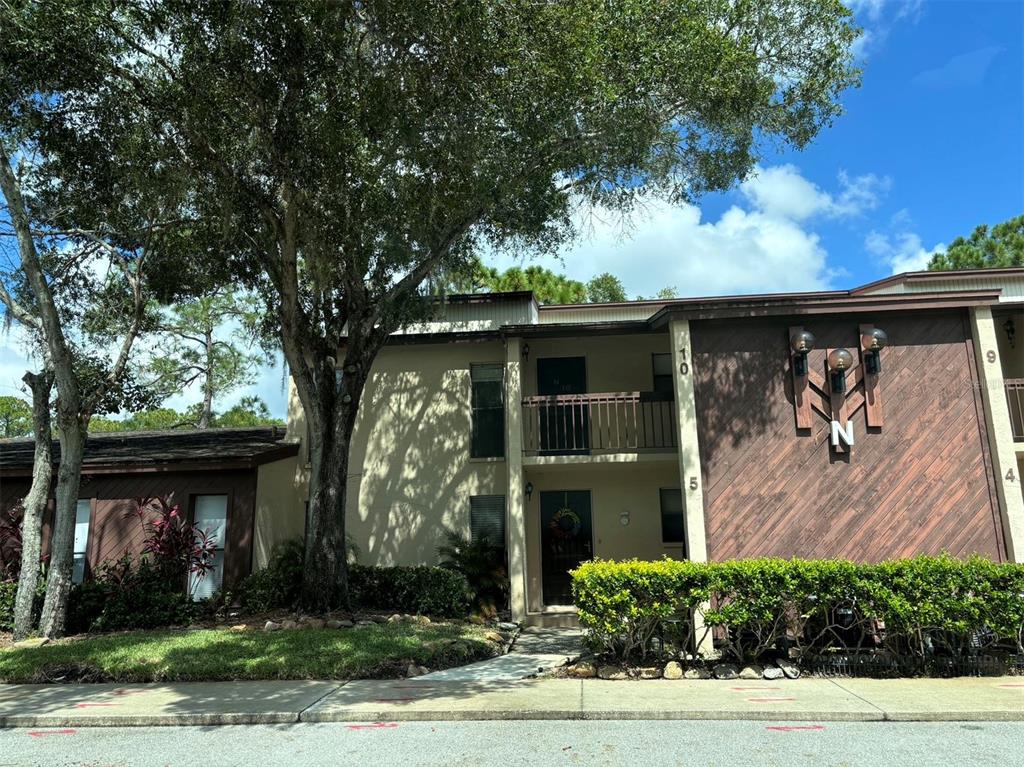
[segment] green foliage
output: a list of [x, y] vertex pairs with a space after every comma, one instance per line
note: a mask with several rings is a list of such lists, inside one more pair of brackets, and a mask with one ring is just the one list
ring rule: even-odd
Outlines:
[[21, 398], [13, 396], [0, 396], [0, 437], [7, 438], [31, 436], [32, 431], [32, 412], [30, 404]]
[[413, 566], [380, 567], [351, 565], [349, 569], [349, 586], [353, 602], [361, 607], [394, 610], [398, 612], [451, 617], [463, 617], [468, 614], [473, 592], [464, 575], [453, 570], [437, 567]]
[[17, 589], [17, 581], [0, 580], [0, 630], [9, 631], [13, 629], [14, 610], [15, 600]]
[[611, 273], [605, 272], [594, 277], [587, 284], [587, 301], [592, 303], [613, 302], [622, 302], [627, 300], [625, 290], [620, 279]]
[[237, 596], [241, 607], [246, 611], [252, 613], [263, 612], [278, 608], [293, 608], [298, 601], [302, 582], [303, 560], [303, 542], [299, 539], [280, 542], [274, 547], [266, 567], [253, 573], [243, 580], [239, 586]]
[[442, 567], [461, 573], [466, 579], [474, 594], [473, 612], [485, 617], [493, 617], [508, 606], [510, 584], [504, 547], [496, 546], [486, 538], [471, 542], [465, 535], [450, 531], [446, 535], [446, 544], [438, 548]]
[[928, 270], [943, 270], [1024, 266], [1024, 213], [990, 228], [986, 225], [979, 225], [968, 238], [958, 237], [950, 244], [945, 252], [935, 254], [928, 265]]
[[[149, 430], [166, 430], [184, 428], [195, 428], [199, 421], [201, 405], [198, 404], [183, 412], [167, 407], [133, 413], [122, 419], [94, 418], [90, 421], [89, 428], [90, 433], [98, 433]], [[217, 428], [232, 428], [258, 426], [284, 425], [284, 421], [271, 416], [268, 406], [261, 398], [254, 396], [241, 398], [236, 405], [220, 414], [214, 412], [210, 426]]]
[[152, 565], [146, 557], [134, 562], [128, 555], [119, 561], [102, 563], [93, 578], [73, 587], [70, 597], [67, 626], [70, 633], [144, 629], [189, 623], [198, 615], [198, 607], [184, 592], [181, 585], [169, 582], [162, 569]]
[[921, 557], [874, 564], [857, 564], [841, 560], [758, 559], [702, 564], [669, 560], [655, 562], [594, 560], [573, 571], [573, 588], [581, 622], [595, 648], [618, 658], [641, 658], [650, 652], [652, 637], [666, 637], [702, 603], [711, 603], [703, 615], [707, 625], [718, 630], [720, 645], [726, 656], [742, 662], [754, 661], [766, 653], [794, 645], [801, 653], [823, 653], [830, 649], [884, 647], [895, 655], [923, 662], [938, 655], [960, 659], [972, 650], [1001, 641], [1021, 648], [1024, 612], [1024, 565], [996, 563], [977, 557], [961, 560], [947, 556]]

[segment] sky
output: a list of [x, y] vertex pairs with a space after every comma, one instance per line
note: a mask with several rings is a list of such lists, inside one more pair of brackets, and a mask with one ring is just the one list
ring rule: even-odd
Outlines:
[[[728, 193], [709, 195], [687, 206], [653, 205], [624, 229], [619, 222], [594, 220], [581, 240], [562, 252], [561, 259], [535, 262], [584, 281], [606, 270], [620, 277], [630, 297], [651, 296], [666, 286], [685, 296], [848, 288], [893, 274], [924, 268], [931, 254], [983, 223], [994, 224], [1024, 212], [1024, 0], [853, 0], [848, 3], [865, 32], [855, 50], [864, 73], [861, 87], [843, 94], [844, 113], [801, 152], [766, 149], [753, 176]], [[254, 393], [266, 400], [275, 416], [285, 416], [286, 378], [279, 359], [270, 358], [254, 384], [227, 397], [219, 408], [229, 407], [240, 397]], [[0, 394], [17, 394], [27, 360], [13, 333], [0, 338]], [[198, 392], [186, 391], [166, 403], [179, 409], [198, 400]], [[502, 268], [518, 263], [507, 255], [494, 263]]]

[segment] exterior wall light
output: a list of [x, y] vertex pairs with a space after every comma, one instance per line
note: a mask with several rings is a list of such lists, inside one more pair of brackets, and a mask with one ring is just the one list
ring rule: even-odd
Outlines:
[[793, 370], [795, 375], [800, 376], [806, 376], [808, 372], [808, 366], [807, 357], [810, 350], [813, 349], [815, 341], [813, 334], [806, 330], [802, 330], [791, 337], [791, 347], [793, 351]]
[[534, 489], [533, 483], [528, 481], [525, 486], [525, 492], [526, 498], [528, 502], [531, 500]]
[[882, 371], [880, 355], [880, 350], [886, 346], [888, 341], [886, 332], [879, 328], [875, 328], [869, 333], [865, 333], [862, 337], [862, 347], [865, 351], [864, 360], [866, 374], [877, 375]]
[[522, 347], [521, 353], [524, 361], [528, 361], [530, 351], [530, 347], [529, 343], [524, 343]]
[[839, 348], [831, 351], [828, 357], [828, 364], [830, 371], [830, 385], [833, 392], [841, 394], [846, 392], [846, 371], [852, 367], [853, 362], [853, 358], [850, 352], [844, 348]]
[[620, 513], [620, 524], [623, 526], [628, 526], [630, 523], [630, 510], [625, 510]]
[[1002, 327], [1006, 335], [1011, 348], [1015, 348], [1015, 324], [1012, 318], [1008, 318]]

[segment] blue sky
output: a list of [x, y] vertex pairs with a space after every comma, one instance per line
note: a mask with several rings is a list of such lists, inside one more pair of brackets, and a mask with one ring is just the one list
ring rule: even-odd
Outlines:
[[[563, 262], [541, 262], [583, 281], [604, 270], [620, 275], [630, 295], [651, 295], [664, 286], [674, 286], [680, 296], [846, 288], [902, 271], [923, 268], [932, 252], [981, 223], [998, 223], [1024, 210], [1024, 1], [923, 0], [855, 0], [849, 3], [866, 32], [857, 49], [864, 74], [862, 87], [842, 96], [846, 113], [802, 152], [765, 153], [756, 176], [728, 193], [705, 197], [692, 207], [656, 205], [632, 222], [628, 235], [618, 222], [593, 220], [586, 237], [563, 253]], [[256, 383], [219, 404], [223, 409], [245, 394], [262, 395], [277, 416], [285, 416], [284, 376], [279, 362], [268, 361]], [[10, 333], [0, 347], [0, 394], [16, 394], [26, 365], [23, 351]], [[198, 392], [185, 392], [167, 403], [179, 408], [198, 400]], [[505, 256], [497, 265], [510, 266], [516, 260]]]

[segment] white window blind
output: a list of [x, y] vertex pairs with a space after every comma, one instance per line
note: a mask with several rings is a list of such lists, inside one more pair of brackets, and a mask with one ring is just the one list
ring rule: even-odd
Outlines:
[[194, 503], [194, 524], [198, 530], [205, 531], [216, 548], [213, 560], [214, 567], [201, 577], [196, 573], [190, 574], [189, 588], [193, 598], [197, 600], [210, 598], [221, 586], [223, 581], [224, 557], [227, 523], [227, 495], [202, 495], [196, 497]]

